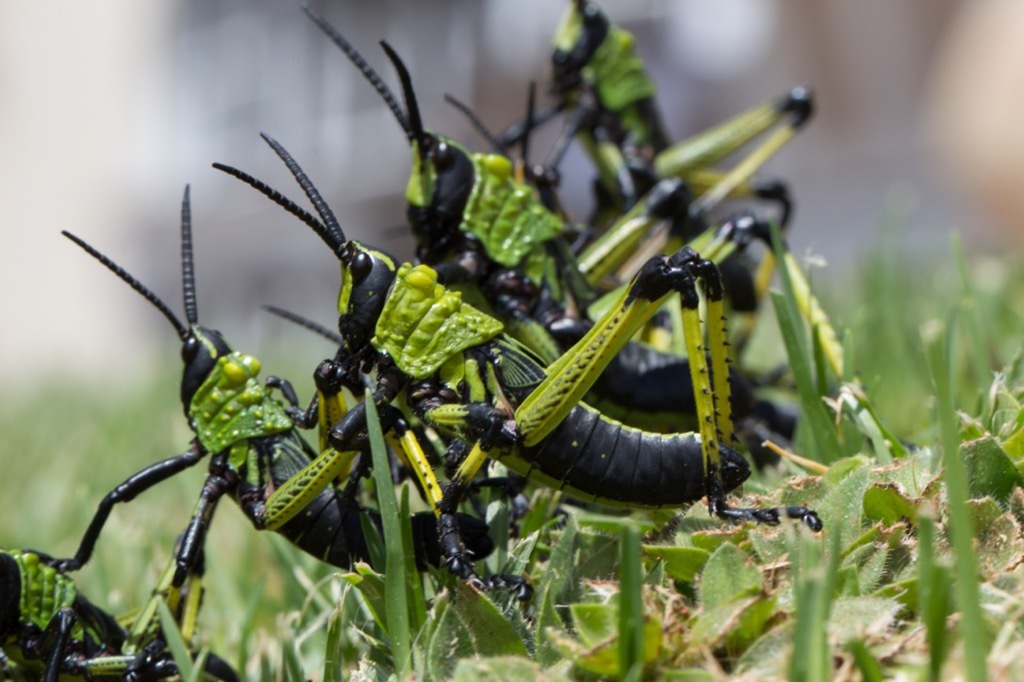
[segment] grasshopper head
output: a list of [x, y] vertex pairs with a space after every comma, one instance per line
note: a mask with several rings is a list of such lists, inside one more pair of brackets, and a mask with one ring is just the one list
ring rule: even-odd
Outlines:
[[412, 141], [413, 169], [407, 188], [406, 196], [408, 204], [407, 217], [419, 247], [418, 257], [427, 262], [436, 262], [454, 238], [458, 237], [465, 209], [475, 183], [475, 169], [469, 153], [456, 143], [446, 138], [425, 132], [420, 138]]
[[341, 265], [342, 283], [338, 298], [339, 329], [346, 347], [351, 351], [364, 347], [373, 334], [392, 283], [396, 275], [396, 264], [391, 256], [354, 241], [348, 241], [340, 251], [339, 260]]
[[184, 339], [181, 354], [184, 365], [181, 387], [181, 399], [187, 415], [194, 395], [216, 367], [218, 359], [232, 353], [231, 349], [227, 344], [220, 332], [193, 325]]
[[89, 253], [151, 303], [165, 316], [175, 329], [182, 342], [182, 356], [184, 367], [181, 389], [181, 398], [187, 416], [192, 397], [210, 374], [221, 356], [230, 354], [231, 350], [220, 333], [198, 326], [192, 246], [191, 225], [190, 192], [186, 185], [181, 210], [181, 233], [182, 287], [187, 324], [182, 322], [168, 305], [137, 279], [109, 258], [76, 236], [66, 231], [62, 233]]
[[556, 90], [563, 93], [570, 92], [579, 86], [584, 68], [607, 36], [610, 28], [608, 20], [596, 5], [586, 0], [574, 0], [566, 12], [554, 36], [554, 51], [552, 57], [553, 73]]
[[430, 261], [430, 254], [442, 252], [458, 234], [463, 212], [473, 187], [474, 177], [473, 165], [468, 153], [450, 140], [425, 131], [408, 70], [397, 54], [387, 43], [382, 41], [381, 45], [398, 72], [405, 102], [404, 108], [390, 89], [366, 60], [340, 32], [307, 6], [303, 8], [307, 14], [360, 71], [381, 97], [406, 135], [413, 150], [413, 171], [407, 188], [408, 216], [420, 248], [420, 257]]

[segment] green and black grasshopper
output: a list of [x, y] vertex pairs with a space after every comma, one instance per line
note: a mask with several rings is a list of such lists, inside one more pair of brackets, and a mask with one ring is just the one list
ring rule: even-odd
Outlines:
[[[712, 191], [722, 197], [766, 199], [780, 204], [779, 222], [785, 225], [792, 207], [787, 187], [778, 181], [751, 179], [752, 171], [778, 150], [806, 121], [812, 109], [810, 90], [802, 86], [684, 141], [673, 144], [662, 123], [655, 99], [656, 87], [640, 57], [635, 53], [633, 35], [610, 21], [595, 3], [585, 0], [572, 0], [554, 34], [552, 60], [553, 90], [558, 102], [529, 120], [511, 127], [500, 139], [506, 147], [518, 141], [533, 126], [562, 113], [566, 121], [565, 134], [575, 136], [599, 172], [595, 185], [599, 206], [594, 213], [619, 215], [631, 209], [659, 180], [672, 177], [685, 179], [694, 197]], [[785, 126], [740, 165], [753, 167], [741, 172], [724, 173], [710, 169], [708, 165], [722, 159], [783, 121]]]
[[[54, 561], [51, 557], [29, 550], [0, 550], [0, 669], [17, 679], [16, 675], [30, 676], [50, 682], [55, 682], [64, 675], [93, 678], [117, 678], [134, 682], [152, 681], [179, 676], [178, 668], [165, 646], [156, 618], [156, 603], [169, 588], [173, 565], [168, 568], [150, 601], [126, 631], [118, 619], [96, 606], [80, 593], [72, 580], [51, 565]], [[202, 560], [189, 574], [188, 584], [175, 608], [185, 642], [190, 641], [201, 597]], [[209, 678], [231, 682], [240, 679], [230, 665], [215, 655], [209, 654], [205, 660], [204, 671]]]
[[[298, 433], [286, 406], [273, 397], [271, 388], [279, 388], [294, 408], [298, 402], [290, 383], [270, 376], [265, 386], [259, 383], [260, 363], [255, 357], [231, 350], [221, 333], [198, 325], [193, 265], [189, 193], [186, 187], [181, 218], [183, 293], [187, 325], [159, 298], [117, 264], [74, 235], [63, 233], [149, 301], [170, 321], [182, 341], [183, 375], [180, 394], [186, 416], [196, 437], [187, 451], [142, 469], [117, 486], [102, 501], [73, 558], [55, 563], [63, 570], [76, 570], [90, 558], [102, 528], [116, 503], [130, 501], [145, 490], [211, 455], [209, 469], [200, 497], [178, 553], [174, 587], [180, 586], [200, 551], [215, 508], [222, 495], [230, 494], [257, 529], [275, 529], [300, 549], [334, 566], [347, 567], [355, 560], [368, 560], [369, 556], [361, 518], [366, 513], [380, 527], [379, 514], [359, 510], [352, 497], [328, 481], [322, 489], [298, 503], [302, 512], [283, 522], [273, 512], [283, 486], [318, 455]], [[433, 517], [429, 513], [415, 515], [412, 522], [418, 565], [438, 564], [440, 553], [433, 529]], [[485, 523], [470, 516], [459, 515], [458, 522], [476, 556], [485, 556], [493, 549]], [[341, 454], [350, 465], [356, 453], [349, 451]]]
[[[401, 264], [384, 252], [347, 239], [335, 215], [297, 163], [279, 143], [263, 133], [263, 138], [285, 163], [317, 211], [319, 219], [255, 178], [223, 164], [214, 165], [250, 184], [313, 229], [340, 261], [342, 280], [338, 303], [341, 345], [335, 357], [321, 363], [315, 374], [319, 392], [329, 395], [345, 386], [359, 391], [364, 372], [375, 371], [375, 388], [368, 395], [380, 410], [397, 405], [446, 435], [456, 472], [435, 501], [440, 541], [450, 569], [463, 578], [479, 580], [461, 541], [454, 513], [468, 486], [489, 456], [502, 461], [512, 470], [586, 500], [629, 507], [679, 507], [707, 497], [710, 512], [722, 518], [777, 523], [782, 515], [800, 519], [816, 531], [823, 526], [816, 513], [805, 508], [753, 509], [729, 507], [724, 495], [749, 477], [749, 466], [743, 456], [721, 443], [714, 396], [729, 394], [723, 372], [712, 380], [701, 339], [698, 286], [705, 286], [714, 366], [724, 366], [724, 345], [719, 343], [722, 290], [716, 266], [686, 248], [670, 257], [654, 257], [644, 266], [609, 316], [559, 359], [545, 367], [533, 354], [502, 332], [503, 324], [462, 301], [460, 294], [444, 287], [430, 266]], [[696, 389], [700, 433], [656, 434], [625, 426], [580, 401], [599, 373], [645, 319], [673, 293], [681, 294], [691, 359], [691, 378]], [[327, 434], [332, 448], [285, 484], [308, 496], [343, 471], [346, 463], [338, 454], [350, 448], [352, 438], [364, 428], [365, 416], [360, 403]], [[282, 519], [301, 509], [281, 509]]]
[[[599, 295], [583, 277], [564, 237], [564, 222], [536, 200], [531, 187], [515, 178], [512, 163], [502, 155], [471, 153], [452, 140], [424, 129], [408, 70], [391, 48], [384, 46], [399, 75], [407, 108], [403, 109], [378, 74], [340, 33], [307, 8], [308, 13], [374, 86], [406, 134], [413, 151], [413, 173], [407, 186], [407, 215], [417, 242], [419, 259], [435, 268], [446, 285], [478, 288], [490, 309], [504, 323], [506, 331], [540, 355], [545, 362], [553, 362], [583, 337], [591, 323], [579, 314]], [[631, 341], [611, 359], [587, 398], [606, 413], [637, 427], [654, 430], [681, 430], [693, 425], [696, 408], [688, 361], [678, 353]], [[773, 407], [755, 399], [752, 387], [738, 374], [723, 367], [722, 375], [731, 374], [731, 404], [720, 406], [720, 420], [728, 443], [732, 433], [730, 411], [743, 418], [758, 410], [770, 416]], [[786, 438], [792, 438], [791, 421], [787, 421], [784, 429], [768, 426]], [[651, 203], [664, 203], [659, 194]], [[681, 188], [680, 180], [670, 181]]]

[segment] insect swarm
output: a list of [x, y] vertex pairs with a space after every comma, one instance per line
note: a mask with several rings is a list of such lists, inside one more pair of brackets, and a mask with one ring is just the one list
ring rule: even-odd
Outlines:
[[[871, 662], [883, 661], [883, 669], [898, 665], [916, 666], [913, 657], [899, 658], [910, 647], [917, 656], [922, 646], [904, 642], [904, 621], [927, 631], [911, 604], [899, 603], [882, 589], [910, 581], [941, 587], [943, 580], [928, 578], [921, 561], [914, 563], [917, 535], [925, 521], [876, 516], [880, 507], [865, 506], [858, 487], [862, 478], [870, 482], [871, 495], [893, 495], [900, 500], [900, 486], [914, 484], [909, 475], [894, 484], [855, 459], [834, 470], [826, 481], [803, 481], [800, 488], [773, 492], [772, 504], [785, 495], [818, 509], [828, 521], [828, 541], [838, 534], [841, 549], [836, 585], [833, 623], [804, 625], [803, 617], [794, 619], [793, 603], [804, 605], [810, 588], [827, 584], [805, 556], [791, 551], [800, 541], [787, 545], [786, 535], [749, 527], [690, 533], [707, 516], [701, 508], [684, 517], [675, 539], [682, 547], [642, 547], [646, 586], [630, 584], [624, 575], [620, 581], [609, 581], [620, 561], [609, 548], [618, 546], [614, 538], [595, 531], [632, 523], [645, 524], [647, 517], [636, 513], [628, 520], [602, 518], [572, 509], [562, 531], [543, 530], [527, 571], [534, 579], [538, 628], [521, 630], [531, 637], [525, 644], [537, 657], [531, 661], [519, 656], [515, 662], [532, 673], [558, 678], [570, 661], [584, 669], [608, 676], [616, 674], [604, 661], [616, 657], [615, 649], [631, 630], [585, 628], [597, 621], [616, 623], [620, 605], [642, 604], [645, 642], [660, 644], [660, 654], [640, 654], [652, 674], [689, 667], [722, 666], [731, 673], [746, 674], [752, 671], [768, 679], [786, 676], [787, 657], [778, 655], [778, 641], [785, 651], [790, 637], [777, 629], [780, 623], [800, 622], [799, 632], [819, 630], [821, 640], [798, 639], [802, 660], [817, 660], [822, 652], [828, 665], [870, 667]], [[458, 665], [462, 675], [496, 669], [511, 675], [511, 669], [491, 659], [498, 654], [517, 654], [511, 638], [492, 636], [488, 648], [452, 623], [457, 615], [486, 602], [473, 600], [474, 595], [460, 589], [449, 602], [440, 597], [437, 622], [420, 632], [415, 645], [423, 656], [425, 677], [454, 677]], [[1015, 543], [1018, 536], [1011, 519], [986, 506], [992, 513], [980, 514], [979, 532], [1003, 526], [1000, 535]], [[992, 554], [986, 554], [986, 565], [1000, 575], [1000, 595], [1014, 592], [1014, 570]], [[944, 502], [931, 496], [936, 486], [908, 487], [905, 501], [915, 511], [919, 496], [935, 502], [939, 516], [944, 519]], [[344, 659], [347, 667], [387, 671], [389, 664], [383, 657], [361, 659], [359, 655]], [[441, 663], [442, 652], [452, 652], [456, 643], [479, 658], [446, 664]], [[848, 504], [823, 499], [829, 489], [840, 484], [849, 493]], [[140, 541], [137, 548], [116, 557], [120, 562], [135, 559], [150, 543]], [[746, 487], [748, 492], [762, 493], [773, 484], [760, 477]], [[942, 649], [957, 652], [956, 631], [950, 631]], [[943, 576], [949, 557], [940, 551], [935, 575]], [[787, 569], [795, 564], [807, 568], [794, 583]], [[315, 678], [320, 671], [305, 661], [301, 673]], [[836, 634], [832, 624], [841, 623], [857, 633]], [[714, 623], [743, 623], [734, 630], [716, 629]], [[756, 652], [771, 648], [776, 667]], [[915, 460], [918, 475], [929, 470], [925, 460]], [[720, 578], [725, 576], [735, 579], [730, 592]], [[879, 296], [875, 305], [883, 310], [891, 304]], [[53, 488], [34, 499], [53, 499]], [[887, 476], [902, 476], [908, 468], [897, 468]], [[983, 622], [971, 625], [983, 633], [988, 626]], [[979, 550], [989, 552], [990, 544], [979, 541]], [[311, 367], [316, 357], [298, 359]], [[766, 635], [770, 638], [755, 645], [753, 638]], [[382, 633], [366, 626], [367, 637]], [[581, 586], [577, 579], [585, 576], [593, 581]], [[55, 403], [46, 406], [51, 412], [60, 412]], [[826, 608], [812, 607], [808, 612], [827, 612]], [[825, 673], [846, 671], [825, 667]], [[884, 352], [894, 355], [899, 349], [894, 347]], [[887, 642], [889, 649], [883, 652], [880, 642]], [[801, 188], [798, 183], [792, 187], [798, 196]], [[910, 269], [906, 263], [900, 262], [901, 271]], [[911, 296], [909, 288], [895, 288]], [[895, 641], [898, 653], [890, 657]], [[871, 619], [860, 616], [870, 609]], [[891, 617], [900, 607], [898, 620]]]

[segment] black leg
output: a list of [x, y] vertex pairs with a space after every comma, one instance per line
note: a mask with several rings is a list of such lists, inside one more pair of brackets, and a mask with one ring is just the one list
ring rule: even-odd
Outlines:
[[147, 467], [132, 475], [106, 495], [99, 505], [74, 557], [69, 559], [54, 560], [51, 564], [61, 572], [76, 571], [87, 562], [92, 554], [99, 536], [115, 504], [133, 500], [136, 496], [153, 486], [194, 465], [206, 454], [196, 440], [188, 451]]

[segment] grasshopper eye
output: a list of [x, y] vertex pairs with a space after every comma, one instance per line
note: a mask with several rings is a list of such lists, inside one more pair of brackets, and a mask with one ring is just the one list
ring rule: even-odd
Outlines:
[[433, 156], [434, 163], [437, 170], [443, 170], [451, 166], [455, 160], [455, 152], [446, 142], [439, 142], [435, 148]]
[[198, 352], [200, 345], [199, 339], [194, 336], [189, 336], [183, 345], [181, 353], [183, 362], [187, 364], [194, 360]]
[[354, 258], [350, 266], [350, 270], [353, 283], [356, 284], [360, 282], [368, 276], [372, 270], [373, 265], [371, 256], [364, 252], [360, 252]]

